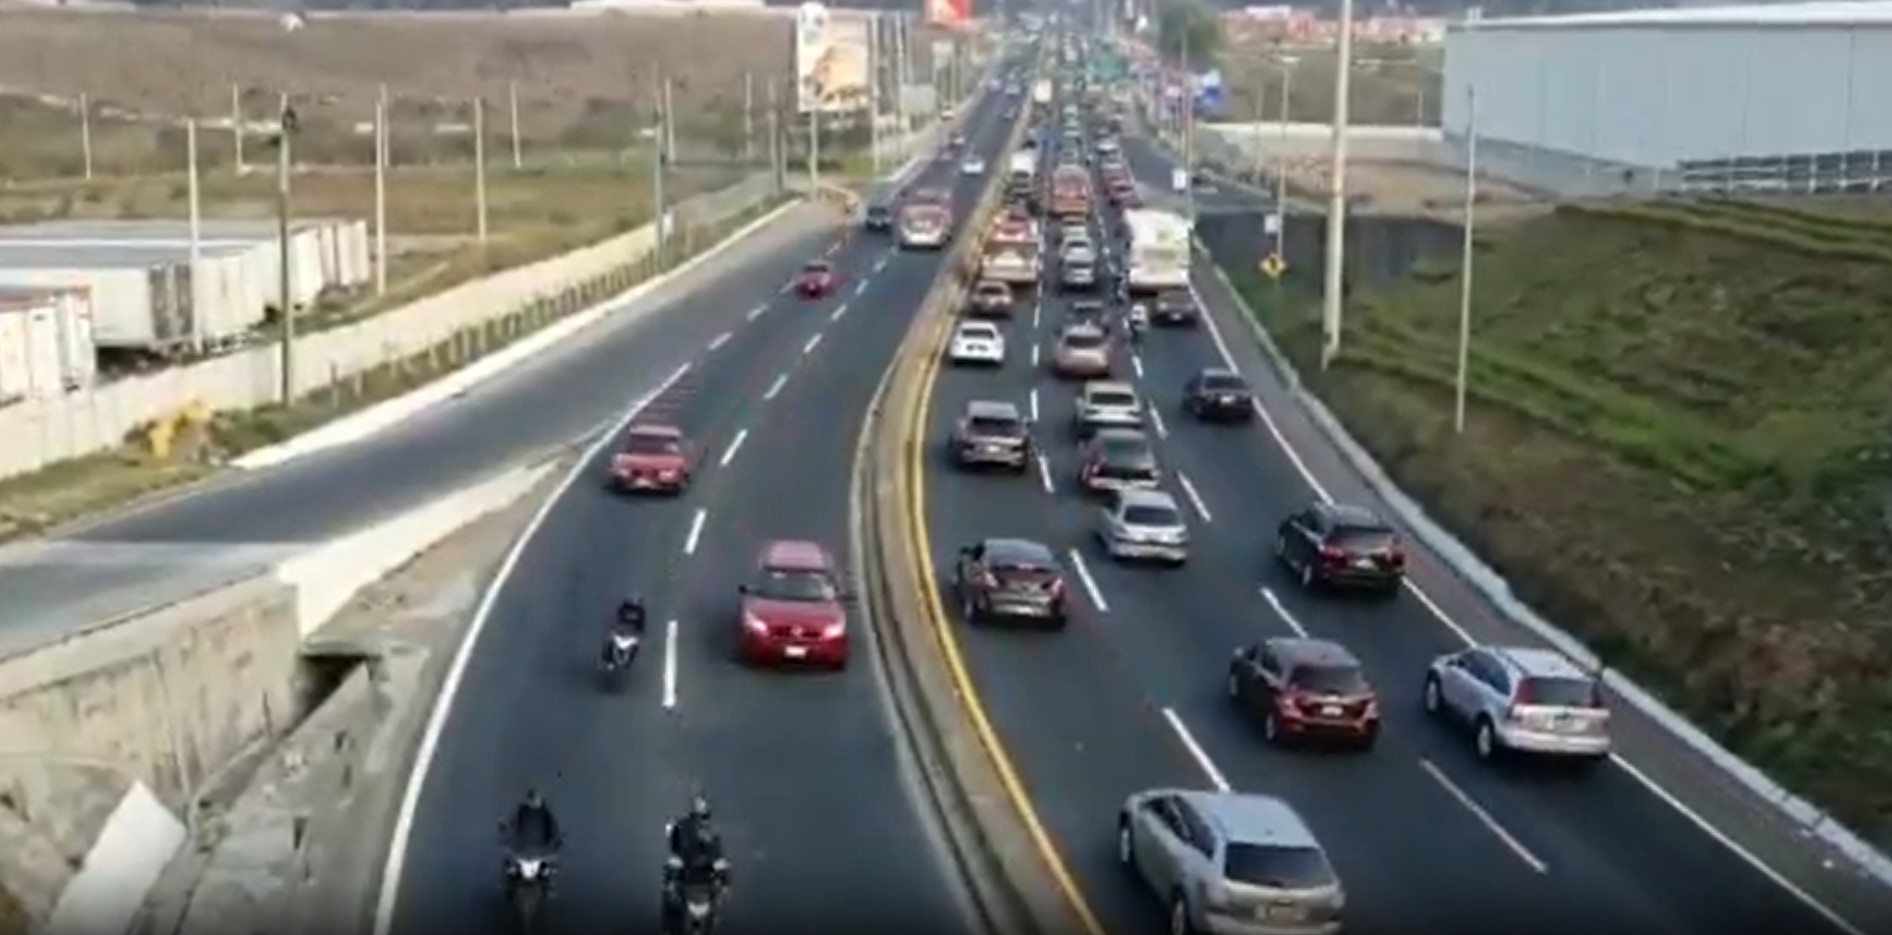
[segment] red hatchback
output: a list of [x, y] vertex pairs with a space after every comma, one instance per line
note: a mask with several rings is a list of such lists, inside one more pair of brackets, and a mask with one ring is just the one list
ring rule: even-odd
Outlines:
[[806, 662], [838, 669], [846, 667], [849, 654], [846, 605], [848, 598], [837, 581], [833, 559], [825, 549], [813, 542], [786, 540], [770, 543], [763, 551], [751, 583], [742, 586], [740, 652], [747, 662]]
[[680, 430], [672, 426], [638, 425], [628, 431], [622, 446], [611, 462], [610, 482], [613, 488], [621, 492], [653, 492], [682, 493], [690, 482], [691, 472], [687, 447]]
[[824, 296], [832, 292], [837, 284], [837, 276], [831, 265], [824, 261], [814, 261], [805, 266], [796, 282], [796, 288], [799, 294], [806, 298], [815, 298]]

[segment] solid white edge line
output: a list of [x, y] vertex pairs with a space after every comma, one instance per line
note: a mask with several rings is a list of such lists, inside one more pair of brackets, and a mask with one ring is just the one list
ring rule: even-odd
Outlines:
[[665, 710], [674, 710], [678, 703], [678, 643], [679, 621], [672, 619], [666, 622], [662, 678], [662, 705]]
[[1524, 845], [1475, 800], [1448, 777], [1444, 772], [1428, 759], [1420, 757], [1418, 762], [1423, 771], [1464, 808], [1468, 811], [1522, 861], [1539, 875], [1548, 873], [1548, 865]]
[[1289, 612], [1270, 588], [1264, 586], [1260, 588], [1259, 592], [1281, 620], [1296, 634], [1302, 638], [1309, 638], [1309, 633], [1295, 617]]
[[1186, 726], [1173, 708], [1165, 707], [1161, 710], [1163, 717], [1191, 757], [1219, 792], [1230, 792], [1233, 788]]
[[727, 467], [732, 461], [746, 440], [748, 432], [746, 428], [738, 431], [722, 455], [719, 461], [719, 467]]
[[1073, 564], [1074, 569], [1093, 604], [1096, 610], [1100, 612], [1109, 612], [1109, 605], [1102, 595], [1101, 590], [1092, 575], [1081, 553], [1076, 548], [1068, 549], [1068, 554]]
[[389, 935], [396, 912], [409, 841], [433, 761], [475, 648], [491, 617], [496, 601], [529, 545], [554, 508], [621, 431], [634, 420], [649, 403], [660, 396], [691, 370], [688, 362], [675, 370], [662, 384], [630, 406], [614, 424], [582, 452], [577, 462], [537, 509], [513, 543], [484, 592], [441, 685], [408, 776], [382, 873], [374, 920], [374, 935]]
[[1041, 454], [1037, 454], [1036, 461], [1039, 475], [1043, 489], [1049, 495], [1055, 495], [1055, 489], [1047, 459]]
[[1203, 522], [1208, 523], [1213, 523], [1213, 516], [1197, 489], [1186, 474], [1178, 470], [1176, 476], [1180, 486]]
[[[1848, 935], [1865, 935], [1864, 931], [1770, 865], [1751, 850], [1721, 830], [1677, 796], [1619, 754], [1611, 753], [1610, 761], [1686, 820], [1822, 918]], [[1254, 410], [1281, 451], [1323, 502], [1332, 503], [1336, 500], [1313, 474], [1257, 396], [1252, 402]], [[1477, 640], [1451, 617], [1422, 587], [1408, 577], [1401, 584], [1443, 625], [1467, 646], [1477, 645]], [[1192, 280], [1190, 288], [1225, 366], [1240, 373], [1212, 315]]]
[[721, 333], [710, 342], [707, 346], [707, 350], [712, 352], [724, 346], [732, 337], [732, 332], [726, 331]]
[[699, 543], [700, 537], [707, 519], [708, 512], [706, 508], [698, 508], [695, 513], [683, 547], [683, 555], [693, 555]]
[[762, 398], [765, 400], [773, 400], [781, 391], [784, 387], [788, 379], [788, 374], [784, 373], [779, 375], [764, 394]]
[[823, 336], [821, 333], [816, 333], [805, 343], [802, 351], [803, 355], [811, 354], [821, 343]]

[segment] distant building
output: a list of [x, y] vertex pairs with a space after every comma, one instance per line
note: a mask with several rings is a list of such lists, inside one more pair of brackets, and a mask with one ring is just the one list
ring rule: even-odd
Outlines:
[[1892, 189], [1892, 2], [1879, 0], [1643, 10], [1532, 18], [1476, 19], [1451, 25], [1446, 38], [1443, 127], [1448, 136], [1463, 140], [1472, 110], [1467, 89], [1475, 89], [1481, 161], [1488, 152], [1553, 188], [1568, 190], [1575, 181], [1599, 193], [1625, 187], [1632, 189], [1821, 192]]

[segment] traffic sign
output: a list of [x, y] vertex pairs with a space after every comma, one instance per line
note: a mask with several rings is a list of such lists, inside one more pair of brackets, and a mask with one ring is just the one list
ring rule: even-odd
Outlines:
[[1279, 254], [1271, 252], [1260, 261], [1259, 268], [1263, 274], [1274, 280], [1278, 280], [1286, 270], [1286, 264]]

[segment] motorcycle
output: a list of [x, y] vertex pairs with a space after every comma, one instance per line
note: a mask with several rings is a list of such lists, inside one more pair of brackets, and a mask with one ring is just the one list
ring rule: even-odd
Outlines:
[[[664, 863], [664, 907], [663, 918], [665, 935], [711, 935], [717, 923], [717, 911], [722, 897], [728, 865], [726, 860], [717, 860], [712, 879], [683, 880], [684, 862], [676, 856], [669, 856]], [[666, 824], [665, 839], [669, 839], [671, 826]]]
[[508, 900], [518, 920], [521, 931], [533, 931], [549, 896], [553, 877], [556, 872], [556, 860], [549, 851], [515, 850], [508, 853], [505, 864], [505, 881]]
[[603, 675], [609, 687], [615, 689], [621, 685], [621, 681], [636, 657], [641, 646], [641, 637], [634, 632], [614, 631], [609, 635], [601, 663]]

